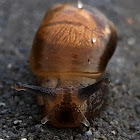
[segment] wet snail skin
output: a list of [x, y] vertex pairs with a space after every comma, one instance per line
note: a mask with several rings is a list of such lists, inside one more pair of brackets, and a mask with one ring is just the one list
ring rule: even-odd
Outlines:
[[89, 126], [89, 120], [94, 118], [100, 111], [103, 105], [106, 94], [104, 91], [105, 88], [110, 82], [109, 78], [102, 78], [107, 65], [115, 50], [117, 43], [117, 36], [115, 28], [113, 23], [108, 19], [99, 11], [95, 8], [88, 6], [81, 7], [76, 5], [64, 4], [59, 4], [52, 7], [46, 14], [43, 21], [40, 26], [36, 34], [31, 51], [30, 56], [30, 66], [32, 71], [37, 77], [41, 81], [41, 85], [39, 86], [17, 83], [15, 87], [17, 91], [24, 90], [33, 93], [37, 95], [37, 102], [39, 106], [43, 107], [43, 118], [40, 123], [44, 124], [47, 122], [57, 127], [76, 127], [82, 124]]

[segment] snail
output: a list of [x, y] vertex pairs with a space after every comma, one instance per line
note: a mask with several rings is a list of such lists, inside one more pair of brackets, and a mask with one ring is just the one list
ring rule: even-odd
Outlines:
[[107, 65], [114, 52], [116, 48], [117, 42], [117, 35], [115, 27], [113, 23], [108, 19], [99, 11], [95, 8], [89, 6], [85, 6], [79, 5], [79, 8], [75, 5], [65, 4], [59, 4], [52, 7], [46, 14], [43, 21], [40, 26], [36, 34], [31, 51], [30, 56], [30, 66], [33, 73], [40, 79], [41, 85], [39, 86], [17, 83], [14, 88], [19, 91], [24, 90], [33, 93], [37, 95], [37, 99], [38, 105], [43, 108], [43, 118], [41, 121], [42, 124], [49, 123], [59, 128], [64, 127], [76, 127], [82, 124], [88, 126], [90, 125], [89, 120], [95, 117], [100, 111], [104, 104], [105, 99], [106, 95], [105, 90], [106, 86], [110, 83], [110, 79], [108, 77], [102, 78]]

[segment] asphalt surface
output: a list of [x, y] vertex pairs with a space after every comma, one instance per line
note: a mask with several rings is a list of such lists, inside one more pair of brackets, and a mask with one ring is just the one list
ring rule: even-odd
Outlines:
[[[100, 115], [91, 122], [91, 127], [93, 134], [91, 135], [84, 126], [81, 128], [63, 129], [59, 129], [49, 125], [42, 125], [40, 122], [41, 117], [37, 106], [35, 97], [25, 92], [17, 92], [10, 87], [20, 80], [23, 83], [34, 83], [34, 77], [30, 70], [28, 59], [33, 40], [38, 27], [42, 20], [45, 13], [51, 5], [61, 2], [60, 0], [53, 0], [49, 1], [45, 0], [27, 0], [29, 1], [21, 0], [0, 0], [0, 139], [9, 140], [27, 139], [30, 140], [99, 140], [140, 140], [140, 65], [140, 8], [139, 10], [140, 0], [105, 0], [103, 1], [93, 0], [84, 1], [82, 2], [96, 7], [102, 11], [107, 17], [113, 21], [117, 28], [118, 36], [119, 37], [117, 49], [107, 68], [107, 72], [110, 76], [112, 81], [109, 87], [109, 92], [107, 100], [107, 105]], [[69, 2], [68, 0], [63, 2]]]

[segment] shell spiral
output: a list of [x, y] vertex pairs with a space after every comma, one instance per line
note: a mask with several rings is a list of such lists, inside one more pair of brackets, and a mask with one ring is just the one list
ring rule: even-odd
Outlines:
[[45, 17], [37, 32], [32, 48], [30, 56], [30, 60], [31, 70], [38, 76], [57, 76], [66, 75], [75, 76], [90, 77], [94, 77], [94, 75], [99, 75], [104, 72], [105, 68], [115, 49], [116, 48], [117, 38], [116, 32], [113, 23], [108, 20], [103, 14], [96, 9], [85, 6], [84, 9], [79, 9], [76, 7], [68, 4], [66, 5], [57, 5], [50, 9], [45, 16]]

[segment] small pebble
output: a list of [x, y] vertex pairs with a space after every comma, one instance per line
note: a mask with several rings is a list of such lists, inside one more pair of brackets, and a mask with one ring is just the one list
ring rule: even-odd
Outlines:
[[114, 130], [110, 132], [115, 135], [117, 133], [114, 131]]
[[13, 122], [15, 125], [18, 124], [22, 123], [22, 120], [16, 120]]
[[92, 134], [91, 130], [87, 131], [86, 134], [90, 136], [91, 134], [92, 136]]
[[21, 138], [21, 140], [27, 140], [27, 138]]
[[121, 83], [122, 83], [120, 79], [116, 79], [115, 82], [116, 85], [121, 85]]
[[8, 66], [8, 69], [10, 69], [12, 68], [12, 64], [10, 64], [12, 63], [8, 64], [7, 68]]
[[60, 140], [58, 136], [54, 136], [54, 140]]
[[109, 123], [113, 125], [118, 125], [120, 123], [116, 120], [114, 120]]
[[5, 103], [1, 102], [0, 103], [0, 107], [5, 107], [7, 105]]
[[34, 117], [30, 116], [29, 115], [29, 119], [32, 119]]

